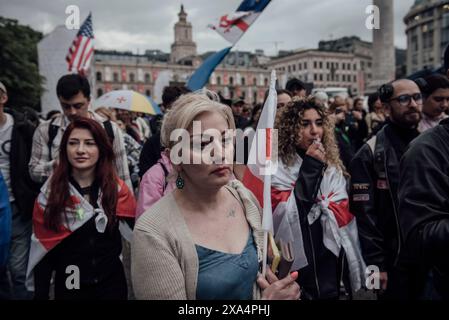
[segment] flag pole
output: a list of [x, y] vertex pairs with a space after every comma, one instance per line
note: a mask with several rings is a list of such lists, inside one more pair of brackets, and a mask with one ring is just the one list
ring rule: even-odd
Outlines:
[[263, 212], [262, 227], [264, 231], [264, 240], [262, 270], [263, 278], [266, 274], [268, 245], [268, 234], [269, 232], [273, 233], [272, 206], [271, 199], [271, 185], [272, 163], [272, 132], [274, 125], [274, 120], [276, 112], [277, 99], [277, 95], [275, 87], [276, 83], [276, 74], [275, 70], [272, 70], [271, 75], [269, 92], [264, 109], [267, 109], [267, 125], [265, 128], [265, 165], [263, 177]]
[[264, 279], [266, 275], [267, 259], [268, 239], [268, 231], [265, 230], [264, 232], [263, 247], [264, 248], [263, 253], [263, 257], [262, 272], [262, 276]]

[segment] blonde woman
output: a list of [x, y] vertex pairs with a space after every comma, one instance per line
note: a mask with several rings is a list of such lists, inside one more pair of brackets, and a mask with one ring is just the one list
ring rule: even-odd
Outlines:
[[287, 105], [278, 115], [275, 126], [278, 130], [279, 154], [279, 163], [278, 170], [272, 178], [272, 203], [275, 209], [273, 214], [276, 237], [292, 233], [293, 247], [297, 258], [292, 270], [299, 270], [300, 276], [298, 280], [302, 290], [302, 299], [339, 299], [340, 283], [344, 281], [349, 293], [360, 288], [365, 269], [360, 250], [355, 220], [348, 208], [348, 197], [346, 189], [345, 169], [340, 159], [334, 133], [334, 123], [328, 116], [324, 106], [315, 102], [313, 98], [308, 100], [297, 100]]
[[[186, 94], [178, 99], [164, 119], [161, 134], [162, 144], [168, 147], [176, 181], [176, 189], [162, 198], [140, 217], [135, 227], [132, 248], [132, 279], [136, 297], [140, 299], [259, 299], [299, 299], [299, 286], [294, 282], [298, 276], [296, 272], [280, 280], [270, 271], [265, 279], [258, 275], [262, 254], [263, 233], [261, 229], [261, 212], [256, 199], [238, 180], [232, 180], [233, 137], [226, 133], [235, 127], [231, 109], [205, 94]], [[176, 128], [180, 134], [186, 133], [192, 143], [187, 143], [188, 150], [182, 148], [182, 153], [187, 152], [189, 155], [179, 163], [173, 159], [179, 155], [179, 143], [176, 134], [172, 134]], [[213, 161], [209, 165], [203, 155], [209, 155]]]

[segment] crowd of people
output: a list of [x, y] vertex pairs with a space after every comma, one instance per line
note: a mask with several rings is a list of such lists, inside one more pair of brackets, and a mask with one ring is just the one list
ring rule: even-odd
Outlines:
[[[8, 88], [0, 82], [0, 299], [218, 299], [249, 300], [253, 299], [322, 300], [355, 299], [360, 290], [373, 290], [378, 299], [449, 299], [449, 118], [449, 73], [433, 74], [416, 80], [398, 79], [383, 85], [367, 98], [338, 95], [330, 97], [321, 90], [312, 95], [299, 79], [290, 79], [285, 88], [278, 88], [275, 127], [278, 131], [279, 170], [272, 177], [272, 201], [275, 236], [286, 231], [286, 220], [290, 226], [296, 258], [290, 273], [280, 279], [269, 267], [263, 276], [261, 268], [264, 250], [261, 203], [253, 191], [254, 185], [245, 176], [249, 150], [263, 107], [262, 103], [251, 106], [241, 98], [230, 100], [210, 91], [190, 92], [186, 87], [170, 86], [165, 88], [162, 98], [162, 115], [151, 116], [107, 107], [92, 109], [90, 85], [85, 77], [75, 74], [61, 76], [55, 89], [61, 108], [48, 113], [45, 119], [8, 105]], [[171, 156], [178, 142], [173, 136], [178, 128], [187, 131], [193, 141], [188, 161], [174, 162]], [[229, 138], [224, 132], [236, 128], [242, 130], [245, 148], [242, 162], [235, 154], [236, 137]], [[202, 162], [201, 153], [210, 146], [223, 152], [212, 152], [212, 163]], [[378, 285], [368, 286], [366, 279], [374, 275], [366, 272], [375, 266]], [[208, 135], [209, 128], [221, 132], [220, 140]], [[194, 121], [201, 121], [201, 132], [194, 131]], [[445, 70], [449, 71], [449, 61], [445, 61]]]

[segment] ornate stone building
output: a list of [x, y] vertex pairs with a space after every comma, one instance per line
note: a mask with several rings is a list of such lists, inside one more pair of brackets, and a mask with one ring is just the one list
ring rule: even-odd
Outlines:
[[[111, 90], [126, 89], [131, 89], [152, 97], [160, 103], [161, 97], [157, 95], [158, 88], [157, 79], [162, 75], [168, 78], [168, 84], [184, 85], [195, 70], [212, 52], [208, 52], [201, 55], [196, 54], [196, 44], [192, 39], [192, 25], [187, 20], [187, 15], [182, 5], [178, 20], [174, 27], [175, 41], [172, 45], [170, 54], [157, 50], [148, 50], [143, 54], [135, 54], [131, 52], [126, 52], [95, 50], [95, 86], [93, 94], [95, 98]], [[268, 86], [270, 73], [263, 64], [269, 59], [260, 51], [254, 53], [238, 51], [234, 51], [229, 53], [211, 76], [209, 80], [208, 88], [220, 93], [227, 98], [243, 97], [249, 104], [263, 101], [265, 91]]]
[[432, 69], [441, 66], [441, 58], [445, 48], [449, 45], [449, 0], [416, 0], [410, 10], [404, 18], [404, 23], [406, 24], [407, 44], [407, 73], [413, 73], [426, 68]]
[[181, 9], [178, 15], [180, 20], [175, 24], [174, 28], [175, 42], [171, 46], [170, 63], [178, 63], [182, 59], [188, 57], [196, 56], [196, 44], [192, 38], [192, 27], [191, 23], [187, 21], [187, 14], [184, 10], [184, 6], [182, 4]]

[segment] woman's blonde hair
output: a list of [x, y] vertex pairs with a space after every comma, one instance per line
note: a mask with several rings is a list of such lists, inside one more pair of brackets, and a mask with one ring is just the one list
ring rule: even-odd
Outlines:
[[114, 115], [112, 110], [106, 107], [99, 107], [95, 109], [95, 111], [98, 115], [99, 114], [105, 118], [110, 121], [115, 121]]
[[293, 164], [297, 152], [296, 148], [299, 144], [302, 138], [300, 132], [302, 120], [305, 111], [312, 109], [317, 111], [323, 121], [323, 134], [322, 141], [326, 155], [326, 163], [340, 169], [345, 173], [346, 171], [339, 155], [339, 151], [335, 139], [335, 127], [334, 122], [330, 119], [324, 106], [316, 101], [314, 97], [310, 97], [305, 99], [296, 99], [291, 102], [285, 107], [281, 109], [276, 118], [275, 128], [278, 129], [278, 134], [279, 156], [285, 164], [289, 166]]
[[170, 150], [177, 141], [170, 141], [170, 134], [176, 129], [183, 129], [187, 130], [193, 123], [194, 119], [204, 112], [218, 112], [226, 121], [230, 129], [235, 129], [235, 124], [231, 108], [219, 102], [219, 98], [217, 94], [211, 91], [203, 90], [202, 91], [181, 95], [174, 103], [163, 119], [161, 130], [161, 144]]

